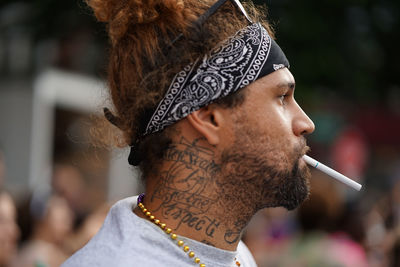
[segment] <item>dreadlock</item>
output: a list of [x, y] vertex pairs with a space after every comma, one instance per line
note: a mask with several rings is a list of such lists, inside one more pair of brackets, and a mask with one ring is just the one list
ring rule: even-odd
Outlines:
[[[120, 145], [130, 145], [140, 137], [139, 127], [145, 123], [144, 118], [148, 110], [153, 110], [165, 94], [173, 77], [189, 63], [204, 55], [216, 45], [247, 25], [246, 19], [229, 1], [207, 20], [201, 28], [195, 31], [190, 25], [216, 1], [214, 0], [87, 0], [88, 5], [92, 8], [97, 19], [106, 23], [110, 42], [110, 49], [108, 71], [108, 82], [115, 118], [122, 133], [122, 141]], [[142, 140], [138, 149], [142, 152], [143, 158], [140, 166], [145, 178], [155, 167], [162, 157], [164, 152], [171, 142], [170, 133], [175, 130], [173, 125], [159, 133], [151, 134]], [[225, 108], [231, 108], [240, 104], [244, 101], [244, 89], [216, 102]], [[270, 25], [263, 19], [264, 15], [251, 4], [247, 3], [245, 6], [253, 21], [260, 21], [273, 37]], [[180, 33], [185, 37], [172, 45], [172, 42]], [[105, 136], [102, 129], [97, 131], [97, 136]]]

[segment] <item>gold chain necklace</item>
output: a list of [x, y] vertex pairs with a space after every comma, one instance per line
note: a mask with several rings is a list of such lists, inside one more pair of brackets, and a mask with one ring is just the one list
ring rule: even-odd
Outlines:
[[[141, 201], [143, 198], [143, 196], [138, 198], [138, 205], [139, 207], [142, 211], [149, 219], [152, 222], [156, 225], [160, 227], [167, 235], [170, 235], [171, 239], [180, 247], [182, 247], [184, 252], [188, 253], [188, 256], [193, 259], [196, 264], [199, 264], [199, 267], [203, 267], [207, 266], [203, 263], [201, 263], [201, 260], [197, 257], [195, 257], [195, 253], [192, 251], [190, 251], [190, 247], [183, 242], [185, 241], [179, 240], [178, 241], [178, 237], [174, 232], [173, 234], [172, 229], [167, 227], [165, 223], [163, 223], [153, 215], [151, 213], [143, 204]], [[237, 266], [241, 266], [240, 262], [235, 258], [235, 262]]]

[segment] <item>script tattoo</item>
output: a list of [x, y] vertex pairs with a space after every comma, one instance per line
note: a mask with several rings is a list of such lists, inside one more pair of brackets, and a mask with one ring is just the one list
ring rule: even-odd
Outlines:
[[172, 218], [176, 222], [174, 226], [176, 230], [183, 224], [197, 231], [202, 231], [209, 237], [213, 237], [215, 232], [219, 226], [220, 222], [207, 216], [206, 215], [212, 205], [216, 200], [203, 195], [204, 190], [211, 181], [212, 174], [219, 170], [219, 166], [212, 160], [208, 160], [209, 156], [213, 156], [213, 151], [198, 144], [203, 139], [197, 139], [192, 142], [182, 138], [180, 142], [170, 147], [166, 153], [164, 159], [167, 162], [172, 162], [171, 167], [166, 171], [161, 173], [161, 179], [152, 196], [152, 200], [156, 199], [160, 199], [162, 204], [155, 210], [161, 210], [162, 216], [166, 219]]
[[228, 244], [233, 244], [239, 241], [241, 237], [243, 227], [246, 225], [246, 221], [242, 220], [237, 220], [234, 225], [234, 229], [229, 229], [225, 232], [224, 239]]
[[224, 236], [224, 240], [229, 244], [233, 244], [239, 241], [239, 240], [241, 236], [241, 231], [239, 231], [227, 230]]
[[207, 148], [198, 145], [199, 140], [204, 140], [204, 138], [200, 138], [195, 140], [191, 143], [183, 137], [178, 145], [176, 145], [169, 148], [164, 158], [167, 161], [171, 161], [175, 162], [179, 164], [184, 164], [187, 168], [192, 169], [193, 167], [197, 167], [206, 172], [214, 173], [219, 167], [214, 161], [207, 159], [203, 158], [202, 155], [206, 155], [213, 156], [214, 152]]

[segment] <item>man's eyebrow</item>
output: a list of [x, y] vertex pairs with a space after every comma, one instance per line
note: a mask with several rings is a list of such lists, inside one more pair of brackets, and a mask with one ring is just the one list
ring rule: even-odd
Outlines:
[[294, 90], [295, 88], [295, 82], [289, 82], [285, 83], [281, 83], [276, 86], [281, 89], [286, 88], [290, 90]]

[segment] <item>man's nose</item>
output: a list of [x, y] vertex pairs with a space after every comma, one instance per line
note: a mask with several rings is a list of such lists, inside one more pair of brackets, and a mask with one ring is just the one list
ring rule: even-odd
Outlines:
[[301, 108], [296, 102], [297, 107], [295, 115], [293, 118], [293, 126], [292, 124], [294, 135], [299, 136], [310, 134], [315, 130], [315, 126], [313, 122]]

